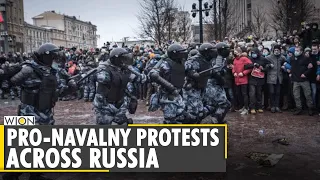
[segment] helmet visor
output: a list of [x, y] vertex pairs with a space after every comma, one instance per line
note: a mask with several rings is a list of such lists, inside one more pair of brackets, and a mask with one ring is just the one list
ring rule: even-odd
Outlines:
[[128, 54], [121, 55], [121, 57], [120, 57], [123, 64], [126, 65], [132, 65], [133, 63], [133, 54], [132, 53], [128, 53]]

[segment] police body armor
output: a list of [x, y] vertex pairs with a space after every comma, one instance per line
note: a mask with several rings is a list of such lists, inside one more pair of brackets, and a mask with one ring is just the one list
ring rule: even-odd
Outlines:
[[123, 99], [125, 94], [125, 90], [130, 79], [129, 80], [130, 74], [130, 72], [126, 71], [122, 71], [114, 67], [108, 66], [106, 66], [106, 70], [105, 71], [109, 72], [111, 80], [111, 83], [107, 85], [99, 83], [98, 82], [97, 93], [100, 94], [105, 97], [107, 102], [113, 104], [119, 104], [120, 105]]
[[25, 64], [31, 66], [36, 74], [40, 79], [40, 82], [38, 82], [34, 81], [35, 86], [30, 85], [32, 86], [25, 85], [26, 83], [22, 86], [21, 102], [25, 104], [30, 105], [34, 107], [41, 112], [46, 111], [44, 110], [52, 109], [57, 99], [57, 94], [56, 92], [58, 84], [57, 81], [56, 76], [51, 73], [49, 69], [44, 69], [40, 67], [33, 66], [32, 64]]
[[[204, 89], [207, 85], [207, 84], [209, 77], [209, 76], [200, 75], [200, 77], [196, 83], [196, 88], [200, 89]], [[210, 62], [206, 61], [205, 60], [204, 58], [200, 57], [199, 57], [198, 61], [200, 65], [200, 69], [197, 71], [199, 72], [209, 69], [211, 66], [211, 60]]]
[[167, 80], [175, 87], [178, 89], [182, 89], [184, 84], [185, 74], [185, 69], [183, 64], [179, 64], [168, 58], [166, 61], [167, 61], [170, 67], [170, 72], [169, 76]]

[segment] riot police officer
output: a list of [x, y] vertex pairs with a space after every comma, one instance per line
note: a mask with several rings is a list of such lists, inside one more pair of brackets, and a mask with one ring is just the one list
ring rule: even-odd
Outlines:
[[209, 43], [204, 43], [198, 49], [199, 53], [194, 56], [188, 58], [187, 62], [185, 64], [186, 73], [187, 77], [187, 81], [184, 94], [187, 101], [187, 108], [190, 113], [197, 117], [196, 122], [193, 123], [198, 123], [205, 117], [210, 114], [209, 110], [204, 107], [202, 98], [206, 88], [209, 77], [208, 72], [204, 72], [212, 66], [212, 59], [217, 57], [217, 52], [216, 47]]
[[193, 49], [189, 52], [188, 57], [192, 57], [198, 54], [200, 52], [196, 49]]
[[156, 111], [159, 107], [163, 111], [165, 124], [175, 124], [188, 123], [190, 118], [185, 109], [185, 105], [183, 97], [183, 88], [185, 76], [184, 62], [186, 61], [188, 54], [187, 50], [178, 44], [173, 44], [168, 47], [167, 54], [168, 57], [163, 61], [162, 61], [153, 68], [149, 74], [150, 80], [160, 85], [159, 91], [151, 96], [149, 111]]
[[[85, 101], [88, 102], [86, 101], [92, 102], [94, 98], [96, 91], [96, 83], [95, 76], [90, 76], [85, 80], [84, 85], [84, 94], [83, 96]], [[95, 64], [94, 61], [90, 61], [85, 64], [85, 71], [84, 73], [95, 68]]]
[[[224, 86], [224, 81], [223, 76], [226, 71], [226, 59], [229, 55], [230, 51], [229, 47], [226, 43], [222, 42], [221, 42], [216, 45], [218, 56], [212, 60], [212, 69], [205, 91], [204, 100], [204, 104], [205, 108], [211, 112], [211, 116], [217, 118], [215, 119], [219, 122], [217, 123], [225, 123], [224, 119], [231, 106], [231, 104], [227, 98], [225, 90], [223, 86]], [[212, 122], [210, 123], [214, 123], [216, 122]]]
[[[11, 78], [11, 82], [16, 85], [21, 85], [21, 98], [20, 96], [21, 103], [18, 108], [18, 116], [35, 116], [36, 124], [41, 125], [53, 125], [54, 123], [53, 114], [52, 110], [57, 100], [57, 89], [58, 85], [56, 75], [56, 70], [52, 68], [53, 59], [57, 59], [60, 49], [56, 46], [50, 43], [46, 43], [39, 48], [34, 54], [35, 59], [32, 62], [23, 64], [22, 69], [16, 74]], [[8, 173], [3, 176], [3, 180], [17, 180], [22, 173]], [[50, 180], [49, 178], [43, 177], [41, 173], [30, 173], [30, 177], [29, 180]]]
[[57, 95], [56, 90], [58, 86], [56, 75], [56, 70], [52, 66], [54, 59], [58, 59], [58, 53], [60, 50], [57, 46], [48, 43], [41, 46], [35, 54], [35, 59], [33, 62], [24, 64], [20, 72], [19, 72], [11, 78], [11, 82], [17, 85], [21, 85], [21, 104], [19, 107], [19, 115], [24, 116], [30, 115], [36, 117], [36, 122], [41, 125], [53, 125], [54, 123], [53, 115], [52, 110], [54, 106], [57, 99]]
[[96, 76], [97, 85], [97, 89], [93, 104], [96, 116], [96, 123], [100, 125], [111, 125], [109, 124], [118, 125], [128, 124], [132, 123], [132, 119], [128, 119], [125, 114], [130, 106], [130, 99], [125, 94], [131, 91], [127, 89], [129, 81], [136, 81], [144, 83], [146, 79], [146, 76], [142, 74], [138, 76], [132, 73], [128, 70], [127, 65], [133, 65], [133, 60], [132, 55], [122, 48], [114, 48], [110, 53], [110, 59], [105, 62], [102, 62], [99, 64]]

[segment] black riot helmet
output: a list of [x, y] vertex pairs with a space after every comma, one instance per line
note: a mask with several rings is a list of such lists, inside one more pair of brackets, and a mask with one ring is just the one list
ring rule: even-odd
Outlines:
[[48, 66], [51, 66], [54, 60], [59, 58], [59, 53], [60, 49], [56, 46], [55, 45], [50, 43], [46, 43], [46, 44], [41, 45], [37, 51], [35, 52], [34, 53], [35, 56], [37, 61], [41, 64]]
[[217, 52], [218, 50], [218, 55], [222, 56], [223, 58], [227, 58], [229, 56], [230, 52], [230, 48], [226, 43], [222, 42], [219, 42], [221, 43], [216, 44]]
[[201, 55], [208, 61], [212, 60], [212, 59], [217, 57], [217, 50], [215, 46], [209, 43], [203, 43], [199, 48], [198, 50]]
[[173, 44], [169, 46], [167, 50], [167, 54], [170, 59], [176, 62], [182, 63], [181, 62], [187, 59], [188, 53], [186, 49], [180, 45], [178, 44]]
[[114, 48], [110, 53], [110, 62], [114, 65], [120, 67], [121, 67], [125, 65], [132, 65], [133, 63], [133, 58], [132, 54], [129, 53], [126, 49], [122, 48]]
[[189, 53], [189, 57], [190, 57], [194, 56], [200, 52], [196, 49], [192, 49]]

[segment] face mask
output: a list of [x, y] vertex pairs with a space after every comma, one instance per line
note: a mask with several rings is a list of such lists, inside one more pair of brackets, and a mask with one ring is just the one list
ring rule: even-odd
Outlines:
[[264, 55], [262, 56], [268, 56], [268, 53], [266, 52], [262, 54]]
[[251, 54], [252, 59], [253, 58], [257, 58], [257, 54], [253, 54], [255, 53]]
[[318, 53], [318, 51], [312, 51], [313, 56], [314, 55], [317, 55]]
[[302, 53], [297, 51], [294, 53], [296, 57], [300, 56], [301, 54]]
[[52, 63], [52, 68], [54, 69], [58, 69], [59, 67], [59, 65], [55, 62]]
[[279, 52], [274, 52], [274, 55], [278, 56], [282, 53]]

